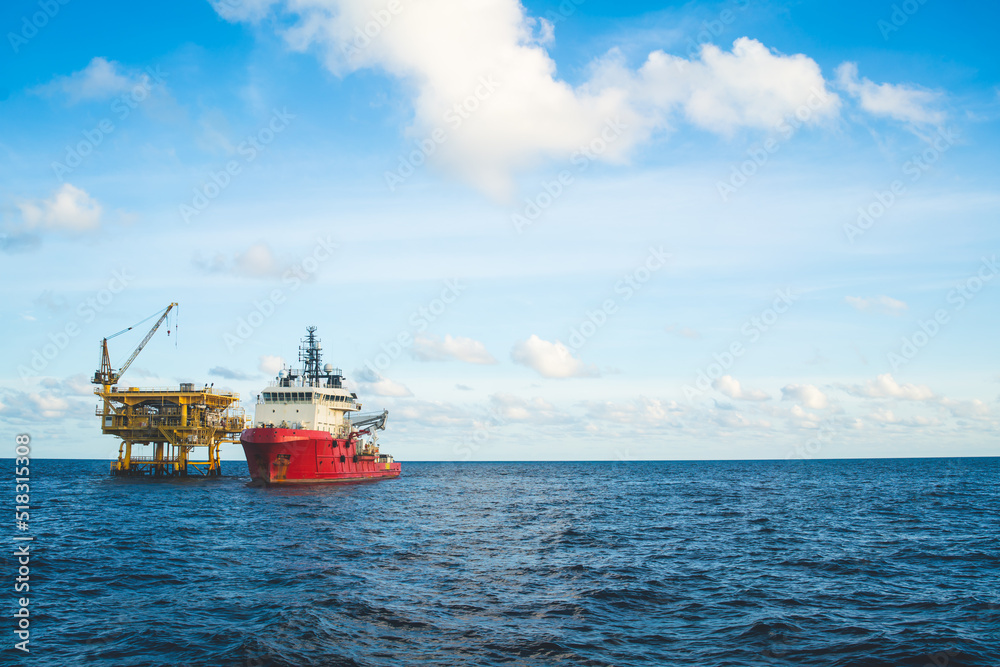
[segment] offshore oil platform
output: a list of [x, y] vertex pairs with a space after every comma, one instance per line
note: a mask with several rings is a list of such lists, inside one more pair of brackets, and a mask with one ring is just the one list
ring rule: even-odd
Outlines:
[[[101, 343], [101, 366], [92, 379], [96, 386], [94, 393], [104, 401], [95, 411], [101, 419], [103, 433], [121, 438], [118, 459], [112, 462], [110, 471], [113, 476], [186, 476], [191, 474], [221, 476], [220, 445], [225, 442], [237, 444], [247, 421], [243, 410], [239, 406], [240, 394], [216, 390], [208, 385], [197, 389], [193, 383], [180, 383], [177, 388], [157, 388], [117, 387], [120, 378], [178, 304], [172, 303], [163, 310], [130, 327], [104, 338]], [[156, 322], [117, 372], [112, 368], [108, 347], [108, 341], [157, 316]], [[206, 448], [204, 460], [194, 460], [191, 452], [197, 448]], [[151, 447], [147, 454], [141, 450], [147, 446]]]

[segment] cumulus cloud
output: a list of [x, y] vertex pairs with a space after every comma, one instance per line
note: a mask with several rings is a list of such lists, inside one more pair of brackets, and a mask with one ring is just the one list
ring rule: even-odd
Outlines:
[[527, 340], [517, 343], [511, 351], [511, 358], [516, 363], [530, 367], [544, 377], [551, 378], [591, 377], [599, 374], [595, 366], [585, 364], [572, 353], [561, 341], [552, 342], [544, 340], [535, 335], [531, 335]]
[[414, 120], [407, 133], [416, 140], [432, 137], [436, 128], [446, 133], [447, 141], [438, 142], [428, 161], [498, 198], [510, 196], [515, 172], [546, 160], [567, 160], [589, 145], [593, 158], [620, 163], [654, 131], [667, 129], [682, 120], [709, 131], [726, 134], [742, 128], [773, 128], [783, 119], [806, 107], [810, 125], [838, 115], [841, 100], [828, 89], [817, 63], [805, 55], [783, 55], [750, 38], [738, 38], [729, 51], [707, 44], [690, 59], [654, 51], [637, 71], [629, 68], [616, 50], [594, 62], [590, 79], [575, 87], [556, 77], [556, 66], [546, 48], [553, 38], [552, 25], [529, 16], [519, 0], [485, 0], [473, 3], [437, 0], [403, 3], [401, 12], [388, 13], [384, 0], [258, 0], [241, 9], [218, 0], [214, 7], [227, 20], [257, 21], [272, 13], [281, 32], [292, 50], [316, 50], [327, 68], [339, 76], [363, 68], [376, 68], [405, 81], [413, 91]]
[[854, 396], [873, 398], [896, 398], [905, 400], [920, 401], [934, 400], [935, 396], [931, 389], [925, 385], [918, 385], [909, 383], [899, 384], [890, 373], [877, 375], [876, 380], [869, 380], [863, 385], [855, 385], [844, 388], [846, 392]]
[[940, 420], [923, 416], [916, 416], [908, 418], [904, 418], [897, 415], [891, 410], [884, 408], [878, 408], [865, 417], [870, 421], [884, 425], [899, 425], [911, 427], [920, 427], [940, 425]]
[[251, 376], [241, 371], [219, 366], [209, 369], [209, 374], [215, 376], [231, 380], [246, 380], [251, 379]]
[[845, 302], [860, 311], [865, 312], [876, 312], [896, 316], [901, 314], [908, 309], [908, 305], [904, 302], [884, 295], [882, 296], [868, 298], [849, 296], [845, 297]]
[[818, 428], [822, 418], [813, 413], [809, 413], [801, 407], [801, 405], [796, 404], [791, 408], [790, 413], [791, 417], [796, 420], [799, 426], [803, 428]]
[[443, 339], [435, 336], [417, 335], [415, 339], [411, 350], [415, 357], [423, 361], [437, 361], [456, 360], [474, 364], [493, 364], [497, 363], [496, 359], [487, 351], [483, 343], [470, 338], [445, 335]]
[[794, 401], [801, 404], [810, 409], [824, 409], [828, 407], [828, 397], [819, 389], [812, 385], [805, 385], [789, 384], [782, 388], [782, 400]]
[[17, 203], [25, 226], [29, 230], [42, 229], [76, 232], [92, 231], [98, 228], [103, 211], [102, 206], [85, 191], [65, 182], [49, 199], [35, 200], [25, 200]]
[[510, 394], [499, 393], [489, 396], [491, 411], [497, 418], [503, 421], [545, 424], [561, 421], [566, 421], [569, 417], [557, 409], [550, 403], [540, 397], [528, 398]]
[[382, 397], [412, 397], [413, 394], [410, 389], [403, 384], [389, 379], [369, 368], [364, 368], [354, 372], [362, 386], [363, 390]]
[[[205, 273], [218, 274], [226, 273], [242, 277], [261, 279], [266, 279], [280, 277], [286, 274], [290, 269], [292, 263], [279, 260], [269, 245], [262, 241], [249, 246], [245, 251], [235, 253], [231, 256], [224, 253], [217, 253], [209, 259], [197, 254], [192, 260], [192, 264], [197, 268]], [[311, 274], [302, 274], [308, 277]]]
[[244, 275], [255, 277], [273, 277], [283, 273], [270, 247], [265, 243], [261, 242], [250, 246], [246, 251], [235, 256], [235, 266], [238, 272]]
[[79, 397], [85, 397], [90, 400], [93, 396], [94, 386], [91, 382], [91, 376], [84, 373], [80, 373], [63, 379], [51, 378], [41, 378], [40, 385], [49, 391], [57, 393], [64, 396]]
[[940, 402], [945, 407], [951, 412], [954, 417], [961, 419], [968, 419], [985, 421], [992, 419], [992, 412], [988, 404], [978, 399], [963, 401], [946, 398], [942, 398]]
[[49, 83], [35, 90], [45, 94], [62, 93], [72, 103], [96, 99], [106, 99], [140, 85], [148, 85], [145, 75], [127, 71], [117, 61], [110, 61], [102, 57], [94, 57], [85, 68], [66, 76], [57, 77]]
[[947, 116], [941, 111], [932, 107], [940, 101], [940, 94], [935, 92], [904, 85], [887, 83], [877, 84], [866, 78], [859, 78], [857, 63], [844, 63], [836, 69], [838, 83], [848, 94], [857, 99], [862, 109], [874, 115], [891, 117], [896, 120], [917, 125], [941, 125]]
[[619, 425], [630, 424], [645, 428], [651, 428], [667, 426], [674, 427], [682, 426], [681, 419], [689, 409], [678, 402], [647, 397], [640, 397], [628, 402], [600, 401], [587, 401], [582, 403], [587, 419], [599, 422], [612, 422]]
[[752, 428], [767, 429], [771, 428], [771, 424], [768, 420], [750, 419], [737, 412], [726, 412], [712, 417], [712, 421], [718, 425], [727, 428]]
[[20, 391], [0, 388], [0, 416], [5, 420], [21, 421], [30, 423], [39, 420], [60, 420], [68, 418], [85, 418], [93, 413], [93, 408], [90, 402], [93, 397], [92, 385], [83, 386], [85, 376], [58, 380], [51, 378], [42, 378], [40, 390]]
[[281, 356], [269, 355], [262, 355], [259, 357], [258, 368], [259, 370], [269, 376], [276, 376], [284, 367], [286, 362]]
[[710, 131], [727, 135], [740, 128], [773, 129], [789, 116], [802, 108], [810, 111], [806, 122], [815, 124], [838, 114], [840, 102], [838, 96], [828, 91], [818, 63], [804, 55], [782, 55], [751, 38], [741, 37], [735, 41], [731, 51], [724, 51], [711, 44], [704, 44], [698, 57], [690, 60], [658, 51], [652, 53], [637, 74], [638, 85], [633, 97], [661, 113], [681, 109], [688, 122]]
[[70, 406], [67, 400], [49, 393], [42, 394], [30, 394], [29, 399], [34, 406], [35, 410], [43, 417], [48, 418], [60, 418], [68, 411]]
[[712, 386], [723, 394], [736, 400], [759, 401], [765, 401], [770, 399], [770, 395], [763, 390], [755, 389], [744, 389], [736, 379], [729, 375], [725, 375], [715, 380]]
[[453, 428], [471, 426], [474, 421], [467, 409], [457, 405], [438, 401], [408, 401], [403, 405], [399, 405], [393, 408], [392, 413], [398, 420], [404, 423], [413, 423], [436, 429], [443, 427]]

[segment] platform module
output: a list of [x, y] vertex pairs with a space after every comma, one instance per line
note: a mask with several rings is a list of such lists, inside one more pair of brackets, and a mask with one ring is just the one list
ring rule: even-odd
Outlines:
[[[177, 304], [173, 302], [163, 311], [148, 318], [160, 317], [120, 369], [112, 369], [108, 348], [108, 340], [133, 329], [129, 327], [102, 340], [102, 363], [91, 382], [97, 385], [95, 392], [102, 400], [95, 413], [101, 418], [102, 432], [121, 438], [118, 459], [111, 464], [111, 474], [117, 476], [185, 476], [189, 474], [221, 476], [220, 446], [225, 442], [236, 443], [246, 425], [246, 417], [239, 405], [239, 394], [215, 389], [206, 385], [198, 388], [192, 383], [181, 383], [175, 388], [156, 388], [118, 387], [119, 379]], [[194, 459], [193, 452], [198, 448], [205, 448], [204, 458]]]

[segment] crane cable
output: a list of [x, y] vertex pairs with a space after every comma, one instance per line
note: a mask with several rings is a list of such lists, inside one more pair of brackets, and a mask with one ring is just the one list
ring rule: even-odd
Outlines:
[[127, 332], [152, 319], [162, 314], [166, 310], [172, 306], [168, 306], [168, 307], [159, 311], [136, 323], [129, 327], [107, 337], [108, 340]]
[[109, 340], [116, 337], [131, 330], [156, 316], [160, 315], [167, 309], [165, 308], [142, 320], [125, 329], [106, 337]]

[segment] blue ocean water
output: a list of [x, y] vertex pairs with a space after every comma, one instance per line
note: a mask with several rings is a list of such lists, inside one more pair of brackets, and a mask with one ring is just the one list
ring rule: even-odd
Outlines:
[[[959, 667], [1000, 665], [1000, 458], [854, 461], [549, 463], [403, 463], [403, 478], [375, 483], [295, 489], [249, 488], [245, 463], [227, 462], [224, 478], [156, 481], [110, 479], [105, 461], [33, 461], [32, 654], [17, 656], [9, 630], [3, 660], [36, 665], [453, 665], [506, 664], [743, 666], [778, 665]], [[12, 578], [15, 567], [8, 554], [3, 565]]]

